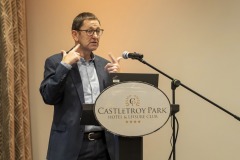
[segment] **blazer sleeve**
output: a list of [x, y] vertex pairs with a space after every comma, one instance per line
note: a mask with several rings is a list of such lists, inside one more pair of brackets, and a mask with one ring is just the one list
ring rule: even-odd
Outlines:
[[62, 99], [64, 91], [65, 81], [66, 83], [66, 78], [70, 70], [60, 63], [62, 58], [61, 55], [62, 54], [58, 54], [56, 55], [55, 55], [46, 59], [44, 69], [44, 78], [40, 86], [40, 92], [45, 103], [50, 105], [54, 105], [60, 102]]

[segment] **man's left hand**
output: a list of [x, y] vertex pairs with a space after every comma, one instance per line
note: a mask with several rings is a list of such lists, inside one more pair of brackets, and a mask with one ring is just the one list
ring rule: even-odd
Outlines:
[[105, 67], [105, 68], [109, 73], [113, 73], [120, 72], [120, 67], [119, 63], [122, 58], [122, 57], [115, 58], [115, 57], [110, 54], [109, 53], [110, 60], [111, 58], [111, 63], [108, 63]]

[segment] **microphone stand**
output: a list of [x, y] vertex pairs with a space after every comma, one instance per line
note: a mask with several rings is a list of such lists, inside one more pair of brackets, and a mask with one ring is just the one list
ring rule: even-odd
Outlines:
[[219, 105], [212, 101], [200, 94], [195, 91], [182, 83], [178, 80], [173, 78], [165, 73], [161, 71], [155, 67], [148, 63], [144, 60], [142, 58], [144, 57], [142, 56], [138, 57], [135, 57], [131, 59], [136, 59], [158, 72], [160, 73], [171, 80], [172, 80], [171, 84], [172, 94], [171, 114], [172, 118], [172, 127], [173, 131], [172, 136], [173, 140], [172, 138], [173, 143], [172, 146], [172, 150], [169, 159], [170, 160], [172, 154], [174, 160], [176, 159], [176, 140], [178, 133], [176, 133], [175, 128], [175, 122], [178, 122], [175, 115], [179, 110], [179, 105], [175, 104], [175, 91], [177, 87], [181, 86], [198, 96], [211, 104], [215, 106], [226, 113], [230, 115], [239, 121], [240, 121], [240, 117], [237, 116], [225, 109]]

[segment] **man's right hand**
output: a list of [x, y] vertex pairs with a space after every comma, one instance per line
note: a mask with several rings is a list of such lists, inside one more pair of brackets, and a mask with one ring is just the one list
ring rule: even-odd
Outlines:
[[81, 57], [79, 52], [76, 51], [79, 50], [80, 44], [77, 44], [74, 48], [67, 53], [65, 53], [67, 52], [63, 50], [61, 51], [63, 55], [63, 57], [62, 62], [68, 64], [72, 65], [73, 64], [79, 61]]

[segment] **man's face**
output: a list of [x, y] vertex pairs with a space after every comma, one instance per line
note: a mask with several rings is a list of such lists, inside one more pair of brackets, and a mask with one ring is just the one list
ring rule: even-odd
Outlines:
[[[80, 47], [83, 52], [91, 52], [97, 49], [99, 45], [100, 36], [97, 35], [95, 31], [93, 34], [94, 35], [88, 35], [86, 31], [77, 31], [76, 40], [80, 43]], [[84, 20], [83, 26], [79, 29], [82, 30], [95, 30], [100, 29], [100, 25], [98, 21], [96, 20]]]

